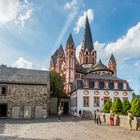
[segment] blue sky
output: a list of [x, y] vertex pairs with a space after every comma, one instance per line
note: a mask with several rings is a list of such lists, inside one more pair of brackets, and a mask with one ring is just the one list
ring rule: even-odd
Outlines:
[[50, 57], [54, 52], [60, 45], [61, 43], [65, 49], [66, 42], [68, 37], [70, 33], [72, 33], [77, 49], [77, 55], [80, 48], [83, 35], [83, 28], [85, 16], [87, 14], [89, 18], [95, 48], [97, 51], [98, 60], [101, 58], [104, 64], [108, 64], [107, 63], [112, 52], [116, 58], [118, 65], [118, 77], [128, 80], [132, 89], [138, 94], [140, 89], [140, 79], [139, 81], [140, 73], [140, 14], [139, 10], [140, 6], [140, 0], [72, 0], [14, 0], [0, 0], [0, 64], [5, 64], [9, 66], [14, 66], [19, 67], [39, 69], [49, 69], [49, 61]]

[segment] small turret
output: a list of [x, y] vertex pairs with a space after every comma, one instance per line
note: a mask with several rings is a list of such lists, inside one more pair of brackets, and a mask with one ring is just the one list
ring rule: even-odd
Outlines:
[[113, 54], [111, 54], [111, 57], [110, 57], [108, 65], [109, 67], [114, 73], [114, 74], [112, 75], [117, 76], [117, 66], [115, 58]]

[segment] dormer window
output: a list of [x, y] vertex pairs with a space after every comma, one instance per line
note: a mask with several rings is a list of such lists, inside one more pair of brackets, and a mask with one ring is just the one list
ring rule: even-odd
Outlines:
[[86, 51], [86, 55], [88, 55], [88, 51]]
[[122, 90], [123, 88], [123, 84], [124, 83], [120, 82], [118, 84], [118, 89]]

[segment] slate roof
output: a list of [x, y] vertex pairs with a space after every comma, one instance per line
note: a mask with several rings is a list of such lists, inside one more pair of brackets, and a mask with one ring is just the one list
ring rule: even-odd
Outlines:
[[58, 48], [53, 55], [51, 57], [52, 62], [55, 66], [56, 63], [56, 59], [58, 54]]
[[102, 70], [107, 71], [113, 71], [111, 69], [106, 66], [102, 63], [101, 58], [98, 63], [92, 66], [91, 67], [89, 71], [91, 72], [96, 71]]
[[[70, 45], [71, 43], [72, 47], [76, 48], [75, 47], [75, 46], [72, 35], [71, 36], [71, 32], [68, 38], [67, 43], [66, 43], [68, 47], [68, 43]], [[66, 48], [67, 50], [67, 47]]]
[[91, 51], [94, 49], [93, 44], [92, 36], [90, 27], [87, 15], [86, 17], [86, 21], [84, 31], [83, 41], [82, 45], [82, 49], [85, 51], [87, 48], [90, 52]]
[[110, 59], [113, 64], [116, 64], [116, 62], [115, 58], [113, 54], [112, 53]]
[[61, 44], [59, 48], [60, 49], [57, 49], [53, 55], [52, 54], [51, 59], [54, 66], [56, 63], [56, 59], [59, 54], [63, 53], [65, 57], [65, 55], [64, 50], [62, 44]]
[[85, 69], [80, 65], [78, 64], [76, 64], [76, 71], [80, 73], [86, 73]]
[[49, 84], [49, 71], [38, 70], [28, 69], [16, 68], [10, 67], [4, 66], [6, 65], [1, 65], [0, 68], [0, 83], [6, 83], [6, 84], [10, 83], [25, 84], [34, 84], [41, 85], [39, 84], [44, 85]]
[[90, 74], [86, 74], [83, 78], [88, 79], [94, 79], [107, 80], [118, 80], [122, 81], [123, 80], [119, 78], [111, 75], [107, 75], [103, 74], [102, 75], [100, 74], [88, 73]]
[[61, 54], [61, 53], [65, 55], [64, 50], [62, 44], [61, 44], [59, 48], [58, 53]]

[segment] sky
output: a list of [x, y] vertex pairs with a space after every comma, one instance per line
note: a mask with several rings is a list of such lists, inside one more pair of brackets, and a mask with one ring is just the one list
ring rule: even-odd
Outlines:
[[77, 57], [80, 49], [83, 36], [83, 29], [85, 21], [85, 16], [87, 15], [89, 19], [93, 39], [94, 43], [94, 47], [97, 52], [97, 57], [98, 61], [101, 57], [103, 63], [107, 66], [111, 53], [113, 53], [116, 59], [117, 63], [117, 69], [119, 78], [127, 80], [132, 88], [136, 94], [140, 94], [140, 9], [140, 0], [72, 0], [0, 0], [0, 64], [4, 64], [8, 66], [16, 67], [20, 68], [37, 69], [44, 70], [49, 69], [49, 65], [50, 57], [62, 43], [64, 50], [65, 48], [67, 39], [71, 32], [77, 49], [76, 51]]

